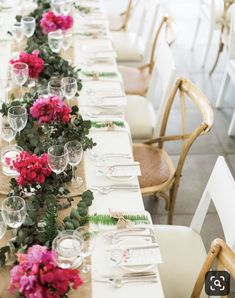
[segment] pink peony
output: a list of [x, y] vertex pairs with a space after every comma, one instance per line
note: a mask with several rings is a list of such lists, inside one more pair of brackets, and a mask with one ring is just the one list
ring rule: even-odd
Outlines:
[[49, 11], [44, 13], [41, 19], [40, 24], [41, 27], [46, 34], [60, 29], [64, 31], [70, 29], [73, 25], [73, 17], [68, 15], [69, 16], [63, 15], [55, 15], [53, 11]]
[[40, 123], [48, 123], [48, 125], [52, 121], [60, 120], [65, 123], [68, 123], [70, 119], [71, 108], [65, 103], [57, 96], [51, 96], [47, 97], [43, 96], [42, 97], [36, 100], [30, 109], [30, 112], [33, 118], [37, 119]]
[[44, 60], [40, 57], [39, 56], [39, 52], [38, 50], [34, 50], [31, 55], [25, 52], [21, 52], [18, 59], [14, 59], [10, 60], [10, 63], [13, 64], [16, 62], [20, 62], [25, 63], [28, 65], [29, 70], [29, 74], [30, 78], [37, 79], [39, 75], [43, 72], [44, 64]]

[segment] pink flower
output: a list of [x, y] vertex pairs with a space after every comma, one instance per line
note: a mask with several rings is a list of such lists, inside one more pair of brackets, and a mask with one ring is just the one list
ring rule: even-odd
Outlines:
[[68, 293], [71, 287], [75, 289], [82, 285], [83, 283], [79, 275], [79, 270], [63, 269], [57, 267], [54, 260], [54, 253], [45, 247], [37, 245], [35, 245], [28, 249], [28, 254], [18, 254], [18, 260], [20, 263], [11, 270], [11, 276], [9, 290], [12, 294], [17, 291], [26, 298], [62, 298]]
[[36, 100], [30, 109], [30, 112], [33, 118], [37, 119], [40, 123], [51, 123], [51, 121], [55, 121], [60, 120], [65, 123], [68, 123], [70, 119], [71, 108], [65, 103], [57, 96], [51, 96], [47, 97], [43, 96], [42, 97]]
[[34, 50], [31, 55], [25, 52], [21, 52], [18, 59], [14, 59], [10, 60], [10, 63], [13, 64], [16, 62], [20, 62], [25, 63], [28, 65], [29, 71], [29, 76], [32, 78], [37, 79], [39, 75], [43, 72], [44, 64], [44, 60], [40, 57], [39, 56], [39, 52], [38, 50]]
[[[51, 175], [51, 170], [48, 165], [47, 158], [47, 154], [45, 153], [40, 156], [35, 155], [37, 154], [33, 154], [31, 155], [28, 151], [24, 151], [20, 153], [20, 155], [13, 162], [13, 167], [19, 174], [18, 178], [17, 176], [17, 181], [18, 185], [28, 185], [26, 184], [34, 185], [41, 184], [45, 182], [45, 179]], [[41, 254], [40, 255], [38, 251], [35, 256], [40, 258]], [[24, 258], [24, 255], [19, 255], [19, 259]], [[29, 257], [31, 254], [31, 250], [29, 250]]]
[[42, 17], [40, 23], [41, 28], [43, 29], [44, 33], [47, 33], [55, 31], [60, 29], [64, 31], [70, 29], [73, 25], [73, 20], [72, 16], [59, 15], [55, 15], [52, 10], [47, 12], [45, 12]]

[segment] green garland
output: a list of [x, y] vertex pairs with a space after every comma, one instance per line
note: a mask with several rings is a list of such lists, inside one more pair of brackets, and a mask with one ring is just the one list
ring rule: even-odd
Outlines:
[[[47, 178], [44, 184], [32, 190], [30, 186], [23, 188], [19, 186], [14, 178], [10, 180], [10, 191], [8, 196], [17, 195], [25, 198], [27, 214], [25, 222], [16, 231], [16, 235], [9, 242], [6, 246], [0, 248], [0, 267], [5, 265], [8, 256], [19, 251], [25, 251], [34, 244], [46, 245], [51, 248], [52, 242], [60, 230], [67, 229], [74, 229], [87, 223], [88, 219], [88, 208], [92, 203], [93, 197], [93, 193], [88, 190], [83, 193], [76, 209], [72, 209], [69, 216], [65, 218], [62, 223], [58, 223], [57, 217], [58, 210], [70, 207], [73, 198], [70, 194], [69, 190], [64, 187], [64, 183], [71, 181], [72, 175], [70, 166], [65, 172], [57, 176], [54, 174]], [[28, 123], [20, 135], [15, 136], [17, 144], [27, 151], [39, 154], [46, 152], [51, 145], [58, 144], [62, 144], [75, 139], [81, 142], [84, 150], [91, 148], [96, 144], [88, 136], [91, 125], [91, 121], [84, 121], [79, 113], [77, 106], [72, 106], [71, 118], [68, 125], [58, 121], [40, 126], [29, 113]], [[40, 49], [40, 55], [45, 62], [43, 74], [39, 77], [37, 87], [42, 88], [52, 76], [71, 76], [77, 78], [79, 91], [82, 87], [81, 81], [78, 78], [78, 70], [68, 64], [68, 62], [56, 54], [52, 52], [47, 44], [47, 36], [44, 35], [39, 25], [40, 19], [44, 11], [50, 7], [50, 1], [46, 0], [38, 0], [38, 8], [31, 15], [35, 17], [37, 26], [34, 36], [28, 39], [27, 46], [25, 50], [29, 53], [36, 49]], [[14, 105], [22, 104], [27, 108], [28, 112], [34, 101], [38, 98], [36, 89], [24, 95], [23, 101], [20, 102], [15, 100], [8, 104], [3, 104], [1, 111], [2, 115], [6, 116], [9, 108]], [[19, 15], [18, 19], [22, 18]]]
[[[116, 225], [118, 220], [110, 215], [106, 214], [95, 214], [90, 216], [89, 215], [89, 220], [91, 223], [105, 225]], [[138, 215], [127, 214], [123, 215], [124, 219], [128, 220], [134, 223], [135, 224], [150, 224], [149, 219], [147, 215]]]

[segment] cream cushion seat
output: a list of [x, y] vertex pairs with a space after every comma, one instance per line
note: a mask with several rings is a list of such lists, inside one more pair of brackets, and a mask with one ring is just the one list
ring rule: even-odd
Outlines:
[[151, 74], [149, 72], [147, 68], [143, 70], [141, 70], [137, 68], [125, 66], [120, 65], [118, 68], [120, 73], [121, 73], [123, 79], [124, 87], [126, 94], [131, 94], [144, 95], [149, 87], [149, 83], [151, 78]]
[[135, 33], [126, 31], [128, 32], [112, 32], [112, 38], [113, 46], [117, 54], [117, 58], [118, 62], [125, 61], [135, 61], [139, 62], [143, 60], [144, 54], [144, 50], [145, 50], [142, 38], [136, 35]]
[[108, 15], [109, 25], [109, 29], [112, 31], [117, 31], [121, 30], [121, 29], [123, 25], [124, 19], [123, 15]]
[[[200, 235], [188, 227], [182, 226], [155, 225], [155, 230], [157, 241], [161, 249], [161, 252], [163, 263], [158, 265], [159, 270], [164, 292], [166, 298], [187, 298], [191, 297], [191, 294], [201, 268], [206, 258], [207, 253]], [[200, 298], [208, 297], [203, 288]]]
[[129, 125], [131, 133], [133, 139], [141, 139], [152, 138], [155, 124], [156, 122], [156, 117], [154, 109], [152, 103], [148, 101], [145, 97], [136, 95], [128, 95], [127, 98], [127, 105], [125, 109], [125, 119]]

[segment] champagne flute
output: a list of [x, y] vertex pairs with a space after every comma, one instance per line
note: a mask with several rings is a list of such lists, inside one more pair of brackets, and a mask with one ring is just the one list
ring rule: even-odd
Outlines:
[[63, 45], [63, 34], [61, 30], [56, 30], [58, 31], [50, 32], [48, 34], [48, 43], [51, 50], [55, 53], [59, 53]]
[[66, 77], [61, 80], [62, 90], [62, 92], [65, 97], [68, 101], [72, 99], [76, 94], [77, 90], [77, 80], [74, 78], [70, 77]]
[[20, 86], [20, 90], [21, 98], [23, 95], [23, 91], [22, 87], [26, 82], [28, 78], [29, 73], [28, 66], [26, 63], [18, 62], [16, 62], [12, 65], [11, 69], [13, 80], [16, 84], [16, 85]]
[[23, 26], [24, 35], [28, 38], [32, 36], [33, 36], [34, 32], [35, 32], [36, 26], [35, 18], [30, 16], [24, 16], [23, 18], [22, 16], [21, 22]]
[[67, 149], [63, 146], [59, 145], [52, 145], [48, 150], [48, 164], [51, 170], [57, 175], [63, 172], [67, 166], [68, 162], [68, 153]]
[[83, 148], [81, 143], [75, 140], [74, 141], [70, 141], [65, 144], [65, 147], [68, 153], [68, 162], [72, 167], [72, 178], [71, 182], [73, 183], [73, 187], [77, 187], [76, 186], [79, 188], [83, 183], [83, 179], [80, 177], [76, 177], [75, 168], [81, 162], [83, 154]]
[[20, 52], [20, 44], [22, 41], [24, 37], [24, 33], [23, 26], [21, 22], [15, 22], [12, 27], [12, 28], [11, 32], [14, 39], [17, 42], [18, 52]]
[[20, 106], [13, 106], [9, 108], [8, 113], [8, 119], [9, 123], [13, 130], [18, 131], [20, 136], [20, 131], [22, 131], [25, 127], [27, 123], [28, 117], [27, 110], [25, 107], [18, 105]]
[[61, 84], [61, 80], [56, 78], [57, 79], [51, 79], [48, 84], [48, 94], [51, 95], [55, 95], [61, 97], [62, 97], [62, 91]]
[[2, 215], [5, 222], [8, 226], [12, 228], [16, 228], [20, 227], [23, 223], [25, 219], [26, 215], [26, 209], [25, 200], [22, 198], [18, 196], [11, 196], [13, 197], [6, 198], [2, 203]]

